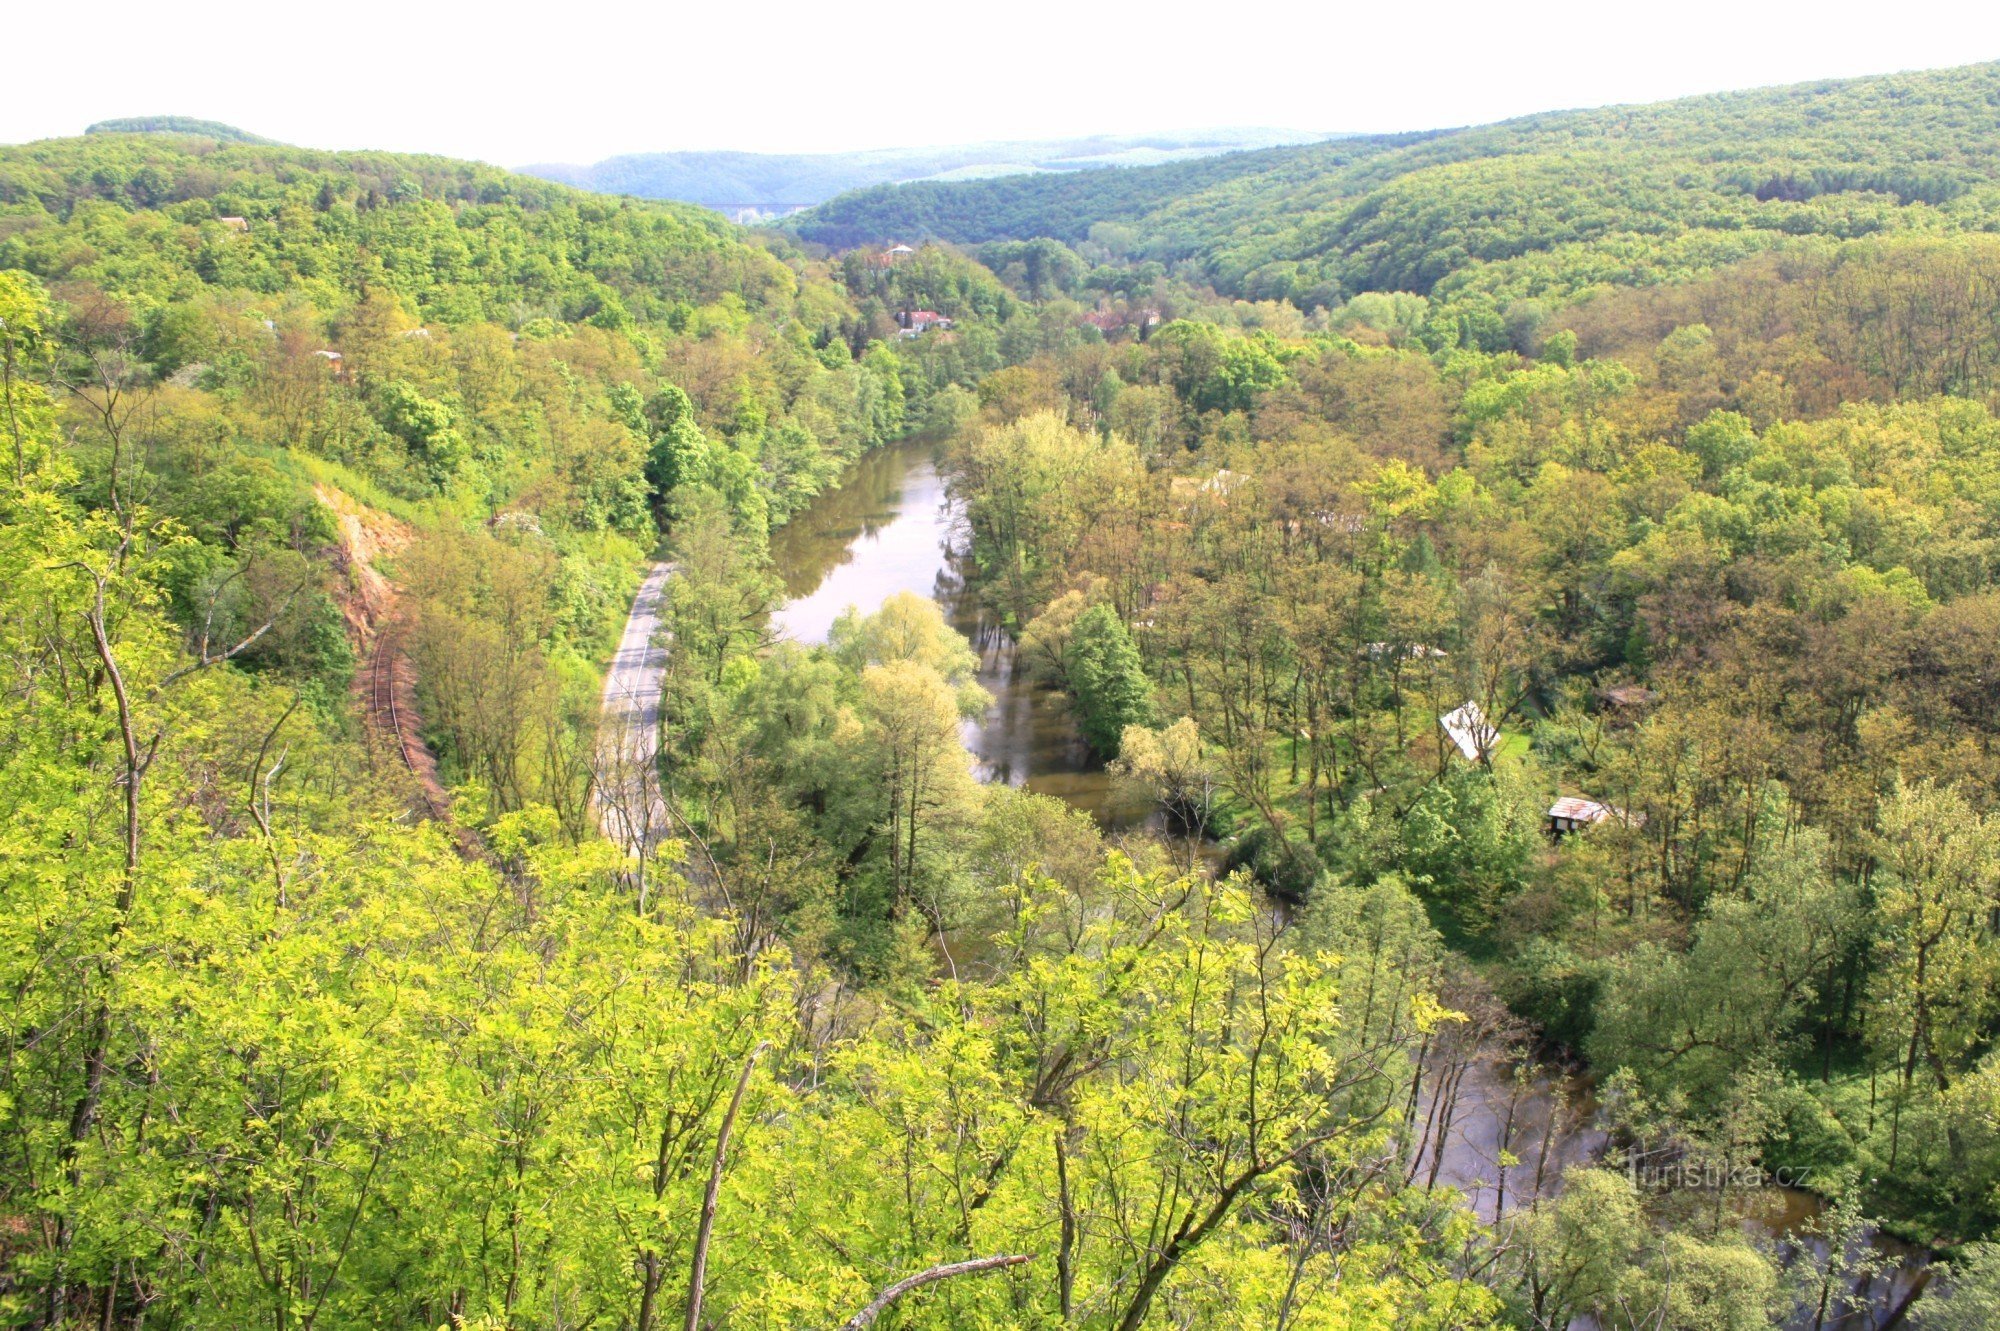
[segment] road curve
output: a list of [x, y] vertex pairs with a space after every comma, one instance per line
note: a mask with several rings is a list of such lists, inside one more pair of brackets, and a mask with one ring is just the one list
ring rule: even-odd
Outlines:
[[617, 651], [607, 671], [602, 700], [602, 723], [599, 742], [598, 817], [605, 835], [638, 856], [667, 835], [667, 819], [657, 777], [661, 697], [667, 658], [662, 619], [664, 590], [674, 568], [670, 562], [653, 563], [637, 592]]

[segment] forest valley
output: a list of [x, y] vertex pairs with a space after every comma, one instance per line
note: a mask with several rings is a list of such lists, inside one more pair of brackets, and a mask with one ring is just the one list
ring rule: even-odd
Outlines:
[[[2000, 254], [1988, 161], [1959, 155], [1928, 193], [1886, 166], [1785, 191], [1722, 172], [1729, 209], [1696, 209], [1641, 137], [1626, 191], [1573, 198], [1569, 232], [1467, 243], [1506, 140], [1475, 134], [1355, 213], [1302, 279], [1249, 290], [1228, 231], [1207, 252], [1148, 253], [1128, 196], [1152, 177], [1062, 184], [1081, 224], [960, 244], [860, 231], [841, 245], [445, 160], [118, 132], [0, 150], [0, 1323], [40, 1328], [1269, 1328], [1981, 1328], [2000, 1310]], [[770, 539], [872, 449], [934, 447], [963, 527], [959, 566], [1123, 787], [1159, 810], [1149, 829], [1113, 832], [1055, 798], [977, 780], [961, 727], [986, 708], [973, 648], [922, 595], [857, 608], [812, 646], [779, 638]], [[658, 760], [599, 724], [603, 673], [648, 559], [670, 559]], [[1903, 146], [2000, 142], [1982, 68], [1909, 78]], [[1495, 1205], [1476, 1207], [1442, 1170], [1445, 1139], [1477, 1095], [1504, 1108]], [[1514, 1110], [1553, 1078], [1588, 1082], [1603, 1160], [1567, 1160]], [[1783, 164], [1792, 127], [1761, 94], [1673, 110]], [[637, 801], [665, 822], [635, 846], [601, 832], [608, 808]], [[1801, 1185], [1810, 1217], [1779, 1236], [1771, 1176]], [[1933, 1259], [1892, 1282], [1885, 1233]], [[1877, 81], [1790, 94], [1884, 103]]]

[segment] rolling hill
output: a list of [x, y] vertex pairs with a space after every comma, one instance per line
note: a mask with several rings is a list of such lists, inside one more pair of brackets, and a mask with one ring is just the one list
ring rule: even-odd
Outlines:
[[1045, 236], [1075, 244], [1103, 221], [1130, 227], [1129, 256], [1195, 264], [1197, 273], [1228, 294], [1324, 306], [1361, 290], [1486, 291], [1497, 298], [1570, 294], [1598, 282], [1642, 283], [1692, 275], [1800, 235], [1847, 237], [1899, 230], [1990, 229], [2000, 217], [2000, 63], [1947, 70], [1813, 83], [1634, 106], [1541, 114], [1486, 126], [1400, 138], [1352, 139], [1104, 175], [882, 186], [831, 200], [787, 223], [802, 238], [836, 246], [930, 238], [966, 243]]
[[157, 134], [173, 134], [209, 138], [224, 142], [270, 145], [275, 141], [221, 122], [180, 115], [155, 115], [109, 119], [91, 124], [85, 130], [86, 135], [140, 133]]
[[1251, 127], [1136, 136], [1095, 136], [1049, 141], [1015, 141], [819, 154], [794, 154], [715, 151], [648, 153], [617, 156], [589, 165], [543, 164], [524, 167], [526, 173], [597, 191], [698, 203], [742, 220], [784, 214], [820, 203], [846, 191], [895, 182], [927, 180], [971, 180], [1002, 176], [1070, 174], [1106, 167], [1149, 167], [1322, 138], [1326, 135]]
[[[710, 212], [685, 205], [599, 196], [480, 164], [427, 155], [326, 151], [247, 142], [207, 142], [177, 133], [98, 133], [0, 149], [0, 267], [20, 267], [47, 281], [86, 280], [144, 306], [169, 305], [203, 286], [274, 293], [303, 286], [337, 307], [384, 283], [425, 319], [501, 318], [525, 307], [558, 319], [617, 325], [663, 319], [671, 309], [734, 294], [754, 310], [788, 301], [797, 281], [767, 250]], [[230, 232], [216, 220], [225, 216], [242, 225]]]

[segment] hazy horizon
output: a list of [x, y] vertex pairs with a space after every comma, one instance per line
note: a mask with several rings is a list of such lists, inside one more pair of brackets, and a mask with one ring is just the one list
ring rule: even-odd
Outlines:
[[950, 141], [874, 144], [851, 148], [812, 150], [729, 148], [644, 148], [587, 159], [550, 159], [504, 164], [521, 166], [592, 165], [622, 158], [706, 154], [738, 154], [763, 157], [826, 158], [899, 155], [1009, 146], [1029, 147], [1088, 141], [1129, 141], [1147, 139], [1186, 140], [1233, 135], [1283, 136], [1286, 142], [1303, 143], [1348, 136], [1352, 131], [1248, 125], [1221, 124], [1195, 127], [1162, 127], [1119, 132], [1082, 130], [1030, 138], [1005, 137]]
[[199, 26], [158, 7], [116, 0], [97, 11], [99, 37], [75, 56], [63, 13], [47, 8], [8, 19], [16, 48], [66, 58], [18, 62], [0, 118], [0, 142], [68, 136], [100, 120], [162, 113], [212, 119], [298, 146], [440, 153], [506, 165], [583, 164], [638, 153], [723, 151], [822, 154], [1175, 132], [1161, 125], [1282, 126], [1317, 135], [1422, 130], [1485, 123], [1543, 111], [1643, 102], [1763, 86], [1961, 65], [2000, 56], [2000, 12], [1975, 13], [1937, 0], [1910, 0], [1887, 31], [1875, 6], [1822, 5], [1810, 23], [1753, 5], [1693, 0], [1666, 21], [1635, 11], [1603, 11], [1584, 23], [1493, 23], [1490, 8], [1456, 2], [1428, 12], [1420, 32], [1399, 16], [1283, 3], [1256, 14], [1256, 29], [1275, 43], [1267, 61], [1246, 50], [1218, 62], [1214, 43], [1131, 2], [1082, 7], [1024, 0], [1000, 26], [964, 10], [932, 9], [911, 20], [892, 14], [831, 27], [806, 6], [783, 2], [760, 14], [754, 30], [724, 13], [565, 9], [560, 24], [525, 6], [482, 10], [477, 23], [443, 10], [359, 0], [336, 13], [279, 11], [223, 0]]

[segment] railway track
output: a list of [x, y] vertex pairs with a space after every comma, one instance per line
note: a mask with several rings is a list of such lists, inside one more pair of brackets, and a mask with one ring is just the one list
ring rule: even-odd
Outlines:
[[421, 752], [420, 741], [406, 731], [403, 716], [397, 698], [395, 663], [400, 651], [400, 635], [391, 629], [378, 635], [370, 661], [370, 706], [377, 728], [385, 732], [394, 744], [398, 757], [412, 778], [427, 810], [434, 819], [442, 820], [445, 815], [431, 787], [431, 781], [425, 768], [419, 766], [414, 751]]

